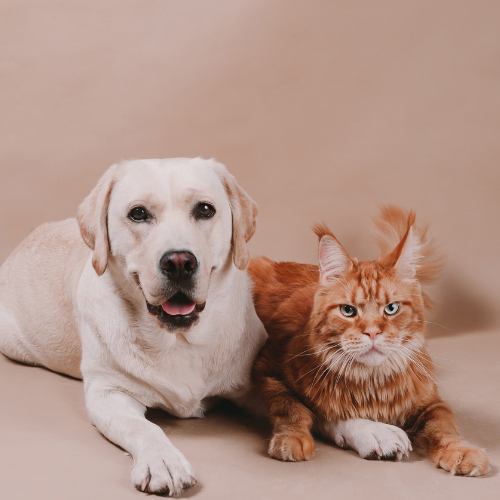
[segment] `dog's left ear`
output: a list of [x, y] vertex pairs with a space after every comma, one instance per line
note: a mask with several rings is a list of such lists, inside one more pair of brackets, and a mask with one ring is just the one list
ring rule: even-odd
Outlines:
[[246, 244], [254, 234], [256, 227], [258, 210], [257, 205], [243, 189], [238, 184], [235, 179], [222, 164], [216, 163], [216, 171], [221, 179], [228, 195], [232, 216], [232, 241], [233, 261], [235, 266], [241, 270], [245, 270], [250, 260], [248, 249]]
[[84, 200], [78, 208], [77, 217], [82, 237], [85, 242], [93, 251], [92, 264], [97, 274], [100, 276], [105, 272], [107, 265], [108, 254], [110, 250], [110, 245], [108, 235], [108, 225], [107, 223], [109, 202], [113, 186], [115, 182], [116, 178], [117, 165], [113, 165], [105, 173], [98, 182], [96, 186]]

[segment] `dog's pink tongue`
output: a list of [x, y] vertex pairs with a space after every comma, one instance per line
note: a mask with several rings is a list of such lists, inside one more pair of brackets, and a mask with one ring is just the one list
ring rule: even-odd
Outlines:
[[193, 311], [195, 307], [195, 303], [193, 302], [182, 303], [174, 301], [170, 300], [166, 301], [162, 304], [162, 307], [165, 312], [170, 315], [188, 315]]

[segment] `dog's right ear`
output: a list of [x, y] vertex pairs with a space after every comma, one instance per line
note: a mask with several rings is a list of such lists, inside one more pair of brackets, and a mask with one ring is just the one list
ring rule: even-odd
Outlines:
[[116, 179], [117, 165], [113, 165], [105, 173], [98, 182], [96, 186], [80, 205], [77, 213], [77, 217], [82, 237], [85, 242], [93, 251], [92, 264], [97, 274], [100, 276], [106, 271], [108, 255], [110, 248], [107, 223], [109, 202], [112, 189]]

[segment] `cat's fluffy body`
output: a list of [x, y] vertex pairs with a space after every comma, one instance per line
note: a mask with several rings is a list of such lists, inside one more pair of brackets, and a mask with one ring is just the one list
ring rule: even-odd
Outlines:
[[[383, 207], [375, 225], [382, 256], [375, 261], [361, 262], [351, 259], [326, 226], [318, 225], [314, 229], [319, 238], [319, 266], [283, 262], [277, 263], [265, 258], [253, 259], [248, 269], [254, 281], [254, 299], [257, 312], [270, 337], [255, 362], [253, 375], [267, 405], [273, 425], [273, 436], [269, 449], [270, 456], [286, 460], [302, 460], [310, 458], [314, 449], [311, 430], [315, 429], [326, 437], [335, 440], [334, 425], [340, 421], [363, 418], [395, 425], [407, 431], [413, 441], [426, 448], [435, 464], [453, 473], [472, 476], [486, 473], [490, 467], [485, 452], [466, 443], [459, 438], [451, 409], [440, 398], [433, 377], [433, 365], [426, 348], [424, 309], [431, 301], [420, 286], [433, 280], [440, 270], [441, 262], [425, 229], [414, 225], [415, 215], [395, 207]], [[343, 447], [349, 443], [337, 442]]]

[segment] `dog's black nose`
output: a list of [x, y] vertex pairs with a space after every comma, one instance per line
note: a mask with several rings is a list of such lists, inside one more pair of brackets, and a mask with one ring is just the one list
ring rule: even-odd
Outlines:
[[159, 264], [161, 271], [170, 278], [179, 280], [187, 277], [193, 274], [197, 267], [197, 259], [191, 252], [167, 252], [161, 257]]

